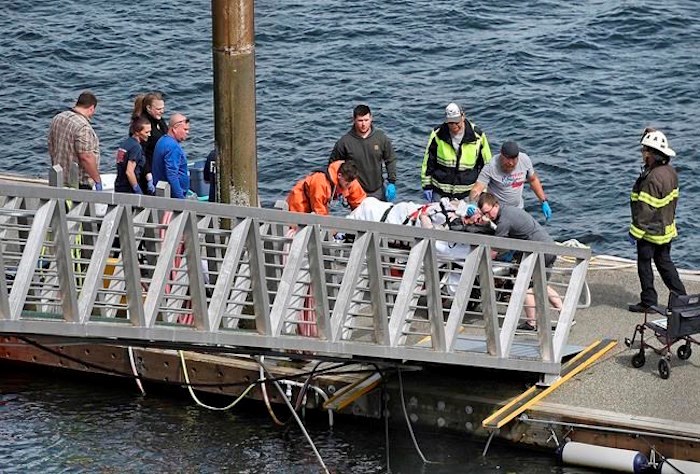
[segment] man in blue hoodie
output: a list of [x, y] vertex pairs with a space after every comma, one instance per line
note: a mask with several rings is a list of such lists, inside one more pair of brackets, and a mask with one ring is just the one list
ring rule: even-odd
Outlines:
[[190, 181], [186, 154], [180, 144], [188, 138], [190, 126], [188, 118], [184, 114], [176, 113], [170, 117], [168, 134], [164, 135], [157, 141], [153, 154], [152, 170], [154, 185], [161, 181], [167, 181], [170, 185], [172, 198], [185, 199], [190, 186]]

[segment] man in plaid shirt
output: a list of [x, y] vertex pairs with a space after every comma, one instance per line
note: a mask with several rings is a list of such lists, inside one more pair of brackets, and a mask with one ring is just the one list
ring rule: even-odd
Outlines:
[[81, 93], [73, 109], [64, 111], [56, 115], [51, 122], [48, 138], [48, 148], [51, 159], [52, 165], [59, 165], [63, 168], [64, 174], [63, 185], [68, 187], [76, 185], [71, 182], [70, 175], [71, 164], [76, 160], [79, 165], [79, 172], [78, 185], [80, 189], [91, 189], [102, 190], [102, 183], [99, 171], [100, 154], [98, 138], [90, 122], [94, 115], [97, 103], [97, 98], [92, 92], [86, 91]]

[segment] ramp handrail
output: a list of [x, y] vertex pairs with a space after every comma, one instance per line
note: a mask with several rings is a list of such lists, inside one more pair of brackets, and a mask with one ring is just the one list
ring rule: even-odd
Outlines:
[[[591, 250], [465, 233], [412, 227], [194, 201], [8, 183], [0, 189], [0, 268], [6, 277], [0, 280], [0, 332], [170, 342], [185, 345], [223, 346], [278, 351], [303, 351], [341, 357], [365, 357], [487, 367], [557, 374], [586, 276]], [[539, 330], [525, 335], [517, 330], [529, 287], [533, 293]], [[490, 258], [493, 249], [522, 251], [520, 263], [499, 263]], [[558, 289], [564, 303], [558, 311], [547, 300], [547, 284]], [[544, 267], [544, 254], [560, 255], [550, 273]], [[337, 231], [356, 236], [353, 243], [333, 239]]]

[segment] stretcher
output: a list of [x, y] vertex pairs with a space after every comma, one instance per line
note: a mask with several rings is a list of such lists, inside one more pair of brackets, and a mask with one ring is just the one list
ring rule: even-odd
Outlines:
[[[644, 314], [644, 322], [636, 326], [632, 338], [625, 338], [626, 347], [632, 347], [638, 334], [640, 338], [639, 351], [631, 359], [632, 366], [639, 369], [646, 363], [645, 350], [650, 349], [662, 357], [658, 363], [659, 376], [663, 379], [669, 379], [671, 368], [670, 362], [671, 358], [672, 346], [678, 342], [683, 343], [677, 347], [676, 354], [680, 360], [686, 360], [692, 355], [692, 344], [700, 344], [700, 341], [692, 336], [700, 332], [700, 294], [690, 295], [680, 295], [670, 294], [668, 307], [660, 305], [650, 307]], [[665, 318], [654, 320], [649, 320], [650, 315], [655, 313], [661, 314]], [[648, 329], [653, 332], [653, 337], [648, 337], [645, 341], [645, 333]], [[662, 345], [655, 345], [649, 341], [656, 341]]]

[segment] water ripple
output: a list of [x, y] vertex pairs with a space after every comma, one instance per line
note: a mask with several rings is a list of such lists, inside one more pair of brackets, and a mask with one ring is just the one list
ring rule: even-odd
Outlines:
[[[700, 42], [700, 13], [692, 1], [674, 0], [660, 4], [594, 1], [577, 4], [555, 0], [525, 3], [515, 9], [505, 0], [472, 2], [468, 7], [417, 0], [369, 4], [336, 0], [289, 1], [263, 0], [256, 2], [256, 52], [259, 191], [264, 204], [282, 198], [300, 175], [325, 163], [335, 140], [349, 128], [352, 106], [365, 101], [373, 108], [376, 123], [391, 136], [399, 158], [399, 199], [420, 199], [419, 169], [429, 130], [441, 121], [441, 111], [449, 100], [461, 101], [470, 118], [486, 131], [495, 151], [504, 140], [516, 138], [531, 155], [553, 202], [554, 220], [548, 225], [555, 237], [572, 237], [591, 241], [595, 251], [629, 256], [631, 252], [620, 247], [630, 217], [626, 197], [639, 167], [637, 140], [644, 125], [663, 127], [677, 152], [682, 196], [677, 219], [681, 235], [673, 250], [682, 267], [699, 267], [697, 225], [692, 220], [692, 210], [700, 207], [700, 196], [693, 178], [696, 132], [700, 127], [697, 71], [700, 61], [694, 52]], [[149, 90], [165, 91], [169, 111], [183, 111], [192, 118], [192, 139], [185, 146], [191, 159], [204, 158], [213, 144], [213, 102], [210, 1], [197, 0], [183, 4], [158, 3], [158, 17], [134, 15], [126, 5], [106, 1], [49, 3], [16, 0], [0, 20], [3, 56], [0, 137], [5, 155], [0, 170], [45, 176], [48, 162], [45, 139], [48, 123], [55, 112], [71, 106], [80, 90], [90, 87], [100, 99], [94, 125], [101, 139], [104, 171], [113, 171], [113, 151], [125, 133], [134, 95]], [[528, 207], [536, 208], [532, 194], [527, 192]]]

